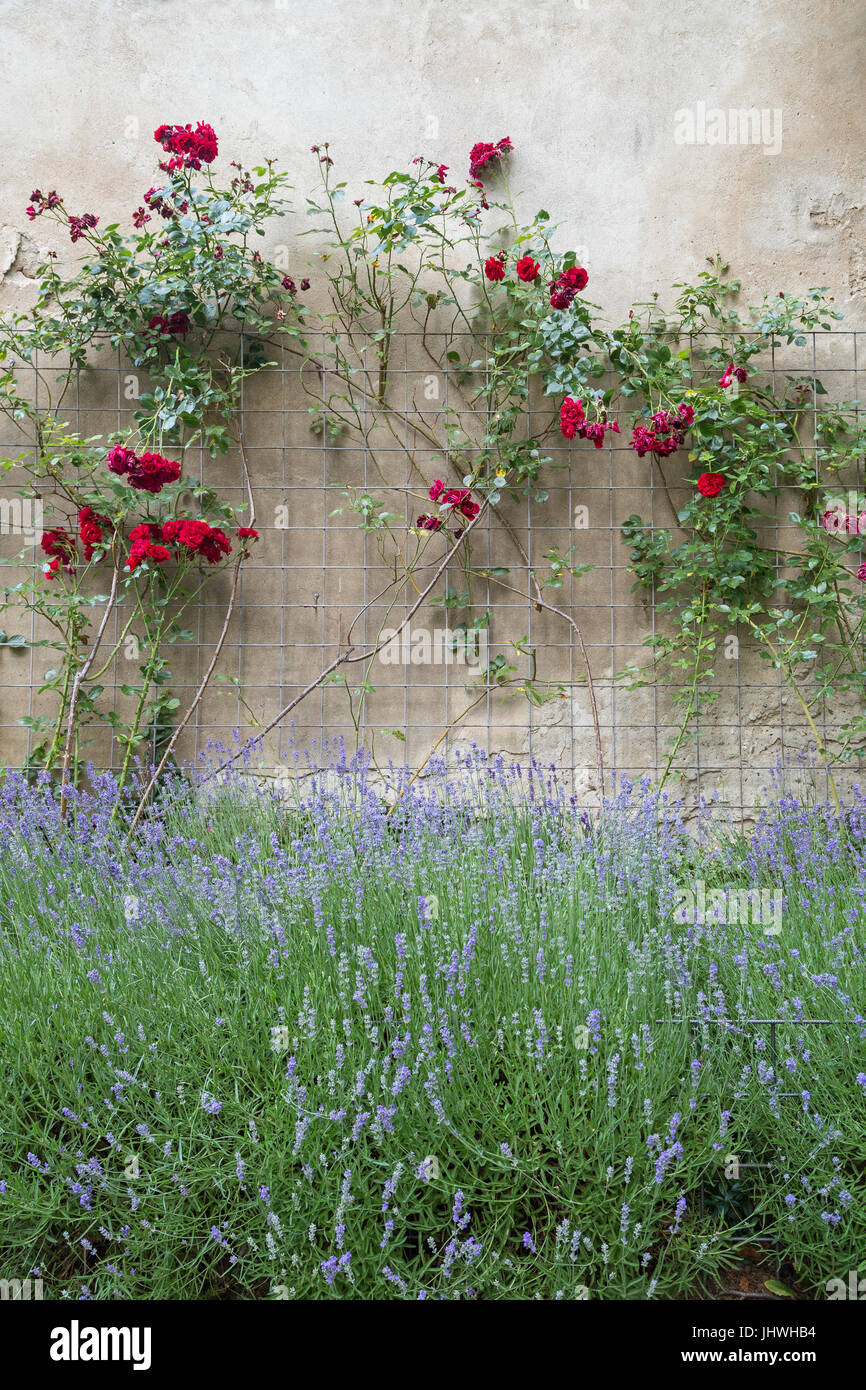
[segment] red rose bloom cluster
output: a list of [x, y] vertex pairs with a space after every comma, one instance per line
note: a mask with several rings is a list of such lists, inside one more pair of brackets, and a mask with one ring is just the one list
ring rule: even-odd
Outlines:
[[218, 155], [218, 141], [213, 129], [208, 123], [198, 122], [194, 131], [189, 123], [185, 126], [162, 124], [154, 133], [154, 138], [166, 152], [175, 156], [169, 163], [169, 168], [189, 168], [200, 169], [203, 163], [210, 164]]
[[596, 449], [601, 449], [603, 444], [606, 431], [621, 432], [618, 423], [614, 421], [602, 420], [583, 425], [578, 428], [578, 436], [592, 441]]
[[162, 535], [164, 540], [182, 547], [193, 555], [199, 555], [210, 563], [216, 564], [233, 549], [228, 538], [220, 528], [211, 528], [205, 520], [193, 519], [172, 519], [162, 524]]
[[[457, 514], [471, 521], [477, 517], [480, 509], [479, 505], [471, 500], [471, 495], [468, 489], [446, 489], [444, 481], [437, 479], [428, 491], [431, 501], [438, 502], [441, 507], [451, 508], [451, 515]], [[424, 514], [416, 519], [416, 526], [421, 529], [433, 531], [440, 529], [444, 525], [443, 518]]]
[[740, 384], [744, 384], [748, 377], [747, 371], [741, 367], [735, 367], [732, 360], [719, 381], [719, 385], [722, 389], [726, 389], [731, 385], [732, 378], [736, 378]]
[[161, 336], [170, 335], [185, 335], [190, 331], [191, 323], [187, 314], [182, 311], [176, 311], [168, 316], [158, 315], [152, 317], [148, 324], [148, 330], [156, 333]]
[[[143, 561], [150, 560], [157, 564], [164, 564], [172, 558], [167, 545], [178, 547], [178, 557], [189, 558], [198, 555], [209, 563], [216, 564], [233, 550], [230, 541], [221, 529], [211, 527], [205, 520], [174, 518], [161, 523], [142, 523], [130, 531], [131, 550], [126, 565], [133, 573]], [[244, 527], [245, 534], [250, 537], [257, 534]]]
[[724, 475], [717, 473], [702, 473], [697, 481], [697, 488], [700, 495], [706, 498], [716, 498], [727, 483]]
[[563, 310], [569, 307], [578, 292], [582, 291], [588, 283], [588, 273], [583, 267], [573, 266], [562, 272], [550, 285], [550, 302], [552, 307], [558, 310]]
[[468, 489], [446, 489], [443, 481], [437, 479], [429, 490], [430, 500], [438, 502], [442, 506], [453, 507], [469, 520], [474, 520], [480, 510], [479, 505], [471, 500], [471, 495]]
[[863, 564], [858, 568], [857, 575], [858, 580], [862, 581], [866, 581], [866, 564]]
[[32, 221], [47, 210], [52, 210], [61, 204], [62, 200], [55, 190], [45, 195], [37, 188], [31, 194], [31, 204], [26, 209], [27, 218]]
[[55, 528], [44, 533], [41, 538], [41, 548], [50, 561], [45, 570], [46, 577], [53, 577], [59, 570], [61, 566], [69, 573], [74, 571], [75, 549], [75, 538], [63, 528]]
[[107, 461], [109, 470], [119, 476], [128, 476], [132, 487], [154, 494], [159, 493], [166, 484], [178, 480], [181, 472], [180, 462], [166, 460], [162, 455], [147, 451], [139, 457], [131, 449], [121, 446], [115, 446], [108, 454]]
[[470, 175], [473, 180], [477, 180], [482, 170], [491, 162], [500, 160], [504, 155], [512, 150], [513, 146], [509, 137], [505, 137], [494, 144], [487, 142], [477, 142], [470, 151]]
[[484, 268], [486, 277], [489, 281], [496, 282], [502, 281], [505, 277], [505, 252], [501, 252], [486, 259]]
[[103, 539], [103, 529], [109, 527], [110, 523], [106, 518], [95, 513], [91, 507], [87, 506], [78, 511], [79, 536], [84, 548], [85, 560], [88, 564], [92, 559], [95, 548], [101, 544]]
[[650, 451], [660, 457], [666, 457], [681, 447], [687, 429], [694, 422], [694, 410], [689, 404], [681, 403], [675, 412], [659, 411], [651, 417], [651, 428], [641, 424], [635, 426], [630, 444], [641, 458]]
[[89, 229], [95, 228], [99, 220], [97, 216], [89, 213], [85, 213], [80, 217], [70, 215], [68, 219], [70, 238], [73, 243], [77, 242], [85, 233]]
[[585, 422], [585, 413], [581, 401], [567, 396], [560, 407], [560, 429], [564, 437], [570, 439], [577, 437], [584, 438], [592, 441], [596, 449], [600, 449], [603, 444], [606, 431], [610, 430], [619, 433], [621, 427], [614, 421], [602, 420], [590, 423]]
[[[164, 200], [156, 188], [152, 187], [143, 195], [143, 203], [154, 211], [158, 211], [161, 216], [166, 219], [170, 218], [174, 216], [174, 210]], [[140, 220], [136, 225], [144, 225]], [[151, 220], [145, 216], [144, 221]]]
[[169, 561], [171, 557], [169, 550], [161, 543], [161, 527], [155, 523], [141, 523], [130, 531], [131, 550], [125, 566], [133, 573], [146, 559], [156, 564], [163, 564]]
[[578, 430], [585, 423], [585, 414], [580, 400], [575, 400], [570, 397], [566, 397], [560, 406], [560, 426], [562, 435], [569, 439], [574, 438]]

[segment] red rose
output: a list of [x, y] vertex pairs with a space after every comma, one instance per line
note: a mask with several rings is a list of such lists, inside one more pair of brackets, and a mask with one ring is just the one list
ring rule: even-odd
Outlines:
[[158, 211], [163, 218], [171, 218], [175, 215], [173, 210], [162, 198], [156, 189], [152, 187], [143, 195], [143, 203], [155, 211]]
[[204, 163], [210, 163], [218, 156], [218, 144], [217, 137], [213, 129], [208, 123], [198, 122], [196, 127], [197, 149], [198, 156]]
[[639, 424], [634, 427], [632, 438], [630, 442], [630, 446], [635, 449], [639, 457], [644, 457], [647, 452], [651, 452], [655, 441], [655, 437], [647, 427]]
[[504, 137], [495, 144], [487, 142], [477, 142], [470, 151], [470, 177], [474, 180], [478, 179], [481, 170], [492, 161], [498, 161], [507, 153], [511, 151], [513, 147], [509, 137]]
[[493, 145], [486, 140], [478, 140], [477, 145], [473, 145], [468, 156], [468, 170], [471, 178], [477, 179], [484, 167], [492, 161], [498, 160], [514, 148], [507, 135]]
[[495, 157], [495, 146], [489, 142], [477, 142], [470, 151], [470, 175], [473, 179], [477, 178], [481, 170], [490, 159]]
[[649, 451], [660, 457], [667, 457], [680, 447], [689, 426], [694, 421], [694, 412], [691, 406], [681, 402], [676, 412], [657, 411], [651, 418], [651, 429], [641, 423], [634, 427], [630, 446], [642, 457]]
[[180, 477], [181, 467], [177, 461], [169, 461], [160, 454], [148, 451], [139, 458], [135, 458], [129, 470], [130, 482], [134, 489], [147, 491], [153, 495], [159, 493], [166, 484], [175, 481]]
[[237, 530], [238, 537], [244, 539], [258, 539], [259, 535], [258, 531], [253, 528], [242, 527]]
[[211, 564], [216, 564], [222, 559], [223, 555], [227, 555], [231, 552], [232, 548], [228, 538], [220, 528], [208, 528], [208, 532], [203, 539], [199, 547], [199, 554]]
[[442, 480], [436, 479], [429, 490], [429, 496], [431, 501], [438, 501], [445, 489]]
[[706, 498], [714, 498], [719, 494], [726, 484], [726, 480], [724, 475], [717, 473], [702, 473], [697, 481], [697, 488], [699, 493]]
[[109, 470], [120, 476], [127, 474], [137, 461], [134, 451], [123, 446], [118, 445], [111, 449], [107, 456], [107, 463]]
[[75, 242], [85, 235], [86, 230], [97, 227], [99, 218], [92, 214], [86, 213], [79, 217], [72, 215], [68, 217], [68, 223], [71, 242]]
[[505, 253], [501, 252], [496, 256], [489, 257], [485, 262], [484, 268], [485, 274], [488, 280], [494, 282], [502, 281], [505, 277]]
[[595, 449], [601, 449], [604, 442], [605, 435], [608, 430], [619, 433], [620, 429], [616, 422], [602, 420], [579, 426], [578, 435], [593, 442]]
[[78, 517], [80, 533], [83, 533], [85, 527], [94, 526], [99, 530], [110, 525], [108, 519], [98, 514], [90, 506], [86, 506], [79, 510]]
[[559, 278], [562, 283], [578, 292], [582, 291], [586, 286], [588, 282], [588, 274], [584, 268], [577, 266], [573, 266], [562, 272]]
[[128, 568], [133, 572], [144, 560], [151, 560], [157, 564], [164, 564], [171, 559], [170, 553], [164, 545], [143, 540], [137, 540], [133, 545], [126, 563]]
[[70, 573], [74, 569], [75, 551], [75, 538], [63, 528], [55, 528], [42, 534], [40, 545], [43, 551], [51, 560], [55, 559]]
[[431, 516], [426, 514], [418, 517], [415, 524], [417, 528], [424, 530], [435, 531], [441, 528], [443, 524], [441, 518]]
[[742, 367], [736, 367], [733, 362], [730, 362], [723, 375], [719, 380], [719, 386], [723, 389], [729, 387], [733, 378], [737, 379], [738, 383], [745, 384], [748, 378], [748, 373], [746, 369]]
[[515, 267], [518, 278], [523, 282], [530, 283], [536, 280], [540, 271], [540, 264], [534, 260], [530, 254], [526, 254], [517, 261]]
[[573, 266], [561, 272], [551, 284], [551, 293], [550, 302], [552, 307], [561, 310], [569, 307], [576, 294], [584, 288], [588, 282], [588, 273], [581, 267]]
[[207, 523], [202, 520], [189, 520], [183, 522], [177, 537], [179, 543], [194, 551], [198, 549], [209, 530]]
[[560, 426], [562, 435], [569, 439], [573, 438], [584, 422], [585, 416], [581, 401], [567, 396], [560, 407]]
[[26, 214], [31, 222], [47, 210], [52, 210], [61, 204], [62, 200], [55, 191], [51, 191], [47, 195], [43, 195], [40, 190], [36, 189], [31, 194], [31, 205], [27, 207]]

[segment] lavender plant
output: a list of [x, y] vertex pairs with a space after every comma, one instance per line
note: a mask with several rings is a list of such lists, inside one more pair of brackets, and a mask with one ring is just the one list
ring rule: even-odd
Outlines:
[[[72, 792], [65, 820], [50, 776], [8, 775], [0, 793], [0, 1025], [7, 1079], [0, 1105], [0, 1275], [36, 1274], [53, 1298], [670, 1299], [701, 1295], [754, 1233], [776, 1241], [804, 1296], [825, 1297], [827, 1281], [859, 1267], [866, 1223], [862, 1154], [866, 1116], [866, 1051], [861, 924], [866, 893], [866, 796], [843, 815], [781, 793], [766, 803], [752, 832], [738, 836], [710, 806], [689, 835], [676, 801], [625, 781], [593, 821], [564, 790], [553, 768], [507, 766], [470, 749], [456, 785], [437, 761], [424, 783], [395, 767], [391, 813], [367, 759], [335, 752], [328, 767], [294, 758], [288, 787], [258, 788], [245, 773], [174, 786], [163, 817], [148, 816], [128, 843], [115, 810], [135, 803], [107, 774]], [[778, 912], [754, 910], [754, 892], [770, 896]]]

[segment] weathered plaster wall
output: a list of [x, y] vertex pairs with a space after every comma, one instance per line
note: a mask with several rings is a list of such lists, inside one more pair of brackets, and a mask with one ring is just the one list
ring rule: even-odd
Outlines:
[[[137, 4], [114, 0], [2, 0], [3, 99], [0, 120], [3, 153], [2, 222], [26, 232], [23, 211], [33, 184], [63, 185], [68, 197], [120, 217], [152, 168], [151, 131], [161, 120], [208, 119], [241, 159], [271, 152], [293, 171], [301, 191], [312, 181], [311, 143], [329, 139], [342, 166], [360, 174], [379, 172], [423, 149], [459, 169], [473, 140], [509, 134], [518, 149], [514, 179], [531, 203], [553, 209], [592, 267], [594, 296], [613, 310], [700, 268], [704, 254], [720, 248], [749, 282], [762, 286], [831, 284], [843, 304], [858, 303], [864, 292], [862, 152], [866, 135], [866, 9], [861, 0], [755, 0], [732, 7], [726, 0], [678, 0], [661, 7], [634, 0], [415, 0], [317, 0], [312, 6], [295, 0], [157, 0]], [[676, 144], [676, 113], [699, 105], [781, 112], [781, 146]]]
[[[0, 0], [3, 99], [0, 108], [3, 160], [0, 205], [0, 308], [29, 303], [40, 243], [70, 258], [71, 248], [56, 229], [28, 223], [23, 213], [33, 186], [61, 189], [71, 207], [98, 210], [105, 220], [124, 219], [153, 179], [153, 128], [162, 121], [209, 120], [218, 131], [222, 150], [245, 161], [271, 154], [290, 170], [301, 201], [316, 176], [310, 144], [328, 139], [342, 172], [361, 181], [422, 151], [462, 171], [471, 143], [508, 134], [516, 147], [511, 183], [530, 209], [543, 204], [562, 225], [564, 242], [579, 246], [591, 274], [591, 298], [617, 317], [631, 301], [698, 273], [708, 252], [721, 251], [754, 294], [828, 284], [852, 327], [866, 328], [862, 163], [866, 132], [866, 8], [861, 0], [759, 0], [733, 6], [726, 0], [679, 0], [662, 7], [631, 0], [484, 0], [318, 0], [312, 5], [274, 0], [149, 1]], [[579, 693], [572, 703], [544, 711], [532, 750], [585, 762], [586, 713]], [[662, 715], [643, 692], [632, 732], [615, 751], [618, 764], [636, 771], [653, 765]], [[779, 744], [778, 693], [728, 718], [752, 730], [753, 747], [771, 759]], [[274, 591], [283, 643], [290, 644], [327, 580], [298, 589], [284, 583]], [[726, 140], [740, 110], [763, 112], [760, 143], [714, 143], [718, 107]], [[649, 621], [621, 572], [614, 581], [636, 649]], [[273, 640], [275, 612], [256, 615], [250, 573], [241, 637], [250, 644], [265, 629]], [[608, 614], [593, 608], [583, 615], [605, 670]], [[3, 725], [25, 706], [20, 664], [4, 698]], [[435, 726], [438, 695], [418, 688], [412, 719]], [[722, 733], [712, 751], [722, 764], [740, 759], [740, 739]], [[610, 568], [600, 570], [592, 602], [603, 607], [612, 592]], [[287, 555], [285, 536], [264, 536], [270, 565]], [[300, 215], [272, 236], [291, 245], [306, 221]], [[316, 716], [339, 728], [346, 722], [323, 700]], [[516, 752], [527, 744], [514, 730], [500, 741]], [[18, 742], [9, 737], [5, 757], [19, 757]]]

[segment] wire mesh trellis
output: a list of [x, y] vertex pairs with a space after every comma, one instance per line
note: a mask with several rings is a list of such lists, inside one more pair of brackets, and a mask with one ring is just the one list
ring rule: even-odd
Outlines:
[[[354, 617], [366, 608], [357, 639], [369, 643], [384, 625], [396, 626], [409, 610], [411, 591], [403, 588], [396, 608], [374, 598], [392, 575], [372, 533], [360, 531], [347, 496], [369, 493], [382, 501], [398, 529], [413, 525], [433, 478], [448, 475], [451, 446], [441, 425], [457, 404], [458, 373], [445, 358], [454, 337], [399, 332], [391, 344], [389, 419], [361, 390], [355, 431], [329, 429], [329, 407], [337, 382], [327, 370], [328, 335], [309, 335], [309, 357], [301, 364], [289, 354], [243, 384], [241, 424], [253, 482], [260, 540], [244, 568], [239, 601], [219, 667], [231, 680], [212, 684], [178, 746], [180, 758], [195, 758], [213, 742], [230, 743], [269, 722], [337, 653]], [[520, 664], [513, 642], [524, 638], [553, 697], [537, 708], [512, 692], [480, 687], [451, 651], [460, 611], [442, 602], [426, 605], [413, 626], [444, 639], [402, 648], [399, 662], [376, 658], [365, 678], [372, 689], [351, 708], [346, 689], [325, 684], [267, 739], [257, 755], [268, 770], [279, 770], [295, 747], [321, 750], [323, 741], [373, 744], [379, 756], [418, 767], [447, 728], [438, 751], [449, 760], [473, 741], [490, 751], [554, 764], [584, 805], [597, 801], [591, 718], [579, 652], [569, 627], [487, 578], [473, 592], [479, 608], [490, 609], [489, 654]], [[597, 688], [607, 775], [658, 776], [680, 723], [670, 688], [653, 683], [629, 691], [616, 678], [626, 665], [653, 666], [644, 641], [659, 625], [651, 595], [635, 593], [619, 526], [634, 511], [653, 527], [672, 527], [674, 509], [688, 497], [685, 461], [671, 460], [663, 484], [658, 465], [628, 449], [628, 431], [608, 435], [603, 451], [563, 439], [552, 423], [552, 401], [533, 394], [524, 413], [527, 438], [547, 430], [546, 503], [504, 499], [500, 507], [531, 564], [544, 570], [544, 553], [554, 545], [595, 567], [581, 578], [568, 577], [556, 597], [582, 630]], [[747, 812], [780, 763], [798, 764], [821, 791], [823, 777], [806, 769], [810, 738], [783, 677], [740, 640], [736, 657], [719, 661], [717, 704], [694, 720], [697, 737], [684, 741], [673, 769], [672, 785], [698, 797], [717, 788], [735, 813]], [[860, 333], [812, 333], [771, 349], [757, 364], [774, 388], [786, 374], [824, 383], [831, 400], [858, 400]], [[76, 378], [60, 417], [84, 438], [130, 428], [137, 396], [146, 386], [127, 362], [100, 356]], [[51, 708], [51, 695], [39, 693], [47, 660], [39, 648], [18, 651], [1, 647], [3, 702], [0, 724], [4, 763], [23, 763], [33, 735], [19, 720]], [[209, 585], [195, 611], [193, 643], [174, 649], [172, 690], [184, 705], [198, 685], [222, 624], [228, 576]], [[237, 455], [212, 459], [197, 447], [187, 452], [184, 463], [239, 508], [245, 500]], [[473, 563], [489, 571], [515, 566], [515, 552], [495, 515], [473, 538]], [[101, 766], [118, 767], [119, 750], [109, 728], [95, 726], [83, 752]], [[3, 485], [2, 552], [12, 558], [22, 546], [9, 517], [17, 482], [11, 472]], [[107, 695], [116, 711], [123, 709], [124, 662], [138, 659], [121, 649]], [[847, 710], [818, 706], [825, 740], [845, 722]], [[10, 457], [27, 449], [3, 417], [0, 454]], [[778, 539], [786, 530], [784, 497], [764, 522]], [[461, 419], [483, 425], [485, 407], [460, 402]], [[21, 366], [37, 400], [43, 388], [34, 370]], [[116, 641], [129, 614], [121, 604], [113, 620]], [[839, 490], [863, 486], [859, 476], [839, 478]], [[317, 433], [311, 428], [311, 404], [318, 406]], [[462, 581], [456, 561], [447, 583]], [[840, 779], [858, 780], [855, 764]], [[9, 612], [3, 627], [19, 630]]]

